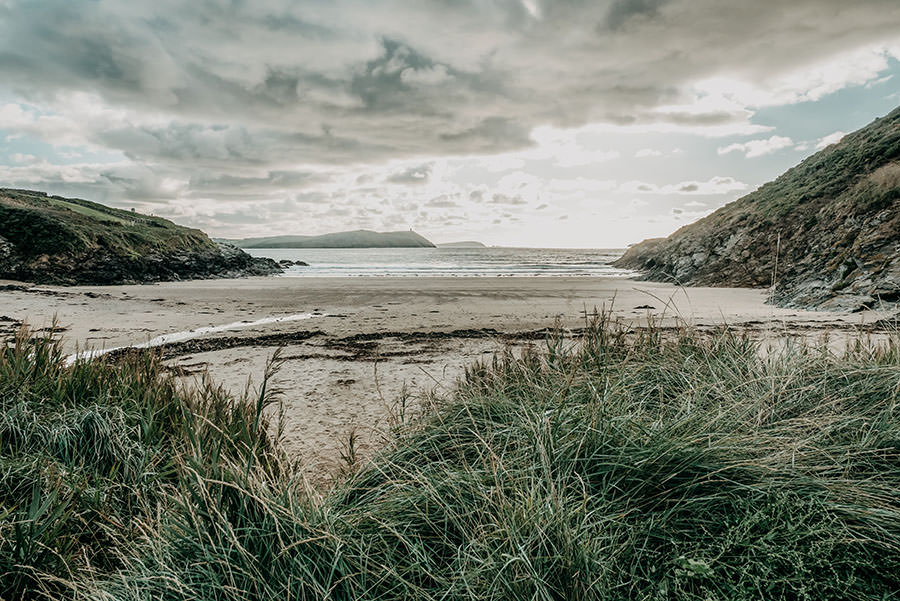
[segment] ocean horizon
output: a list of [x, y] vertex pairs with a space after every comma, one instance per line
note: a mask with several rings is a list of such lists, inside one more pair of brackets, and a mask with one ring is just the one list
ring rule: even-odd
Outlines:
[[280, 277], [606, 277], [628, 277], [634, 272], [614, 267], [610, 264], [623, 255], [626, 249], [576, 249], [489, 247], [439, 248], [309, 248], [244, 249], [253, 256], [270, 258], [277, 261], [303, 261], [309, 266], [289, 266]]

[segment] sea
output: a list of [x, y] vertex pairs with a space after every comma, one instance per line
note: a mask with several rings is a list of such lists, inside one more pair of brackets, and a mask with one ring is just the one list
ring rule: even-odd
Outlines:
[[279, 260], [303, 261], [310, 266], [291, 266], [281, 277], [518, 277], [629, 277], [633, 272], [612, 267], [611, 263], [622, 255], [626, 249], [562, 249], [491, 247], [481, 248], [458, 248], [285, 249], [244, 249], [253, 256]]

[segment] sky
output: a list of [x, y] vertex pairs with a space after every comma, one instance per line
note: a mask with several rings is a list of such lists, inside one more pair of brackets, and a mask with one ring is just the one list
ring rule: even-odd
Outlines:
[[434, 241], [478, 240], [490, 245], [611, 248], [670, 233], [757, 188], [811, 154], [900, 105], [900, 9], [896, 0], [585, 0], [203, 0], [0, 0], [0, 185], [79, 197], [162, 216], [220, 237], [314, 234], [353, 229], [414, 230]]

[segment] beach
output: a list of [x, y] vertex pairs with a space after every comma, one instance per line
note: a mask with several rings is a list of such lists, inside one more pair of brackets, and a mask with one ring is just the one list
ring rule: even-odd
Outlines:
[[274, 277], [188, 281], [145, 285], [56, 287], [0, 280], [0, 329], [8, 333], [26, 321], [33, 329], [49, 328], [55, 319], [67, 355], [90, 348], [96, 351], [141, 344], [169, 334], [164, 360], [187, 385], [206, 374], [235, 393], [257, 386], [273, 353], [281, 347], [282, 368], [270, 384], [281, 390], [285, 446], [304, 466], [311, 479], [326, 479], [336, 470], [342, 448], [353, 435], [358, 453], [365, 457], [378, 447], [393, 424], [412, 415], [431, 399], [449, 391], [467, 366], [511, 346], [512, 351], [544, 342], [547, 328], [558, 326], [575, 334], [596, 310], [606, 310], [627, 325], [640, 328], [650, 321], [666, 326], [685, 324], [706, 329], [729, 325], [772, 340], [782, 335], [847, 337], [885, 315], [875, 311], [850, 314], [784, 309], [765, 304], [766, 290], [719, 288], [690, 288], [618, 278], [574, 277], [393, 278], [389, 277], [301, 278]]

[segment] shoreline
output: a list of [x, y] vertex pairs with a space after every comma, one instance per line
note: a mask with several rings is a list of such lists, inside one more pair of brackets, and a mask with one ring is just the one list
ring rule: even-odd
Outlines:
[[[832, 332], [853, 332], [887, 315], [882, 311], [848, 314], [801, 311], [764, 305], [765, 290], [718, 288], [679, 288], [666, 284], [614, 278], [554, 277], [550, 278], [509, 277], [499, 278], [389, 277], [253, 278], [181, 281], [140, 285], [59, 287], [0, 281], [0, 332], [12, 333], [21, 320], [38, 329], [49, 327], [56, 315], [64, 352], [114, 352], [119, 347], [146, 346], [155, 339], [167, 341], [165, 364], [188, 385], [205, 374], [236, 394], [259, 383], [270, 355], [281, 346], [283, 365], [273, 385], [282, 389], [285, 445], [305, 466], [312, 480], [329, 478], [346, 437], [355, 431], [361, 455], [369, 454], [381, 444], [402, 400], [412, 410], [429, 402], [430, 395], [446, 392], [470, 364], [511, 346], [514, 351], [541, 342], [554, 324], [577, 334], [595, 308], [609, 310], [614, 318], [636, 328], [651, 321], [667, 328], [683, 322], [705, 330], [727, 324], [768, 339], [786, 335], [817, 336]], [[285, 316], [308, 315], [301, 320], [285, 320]]]

